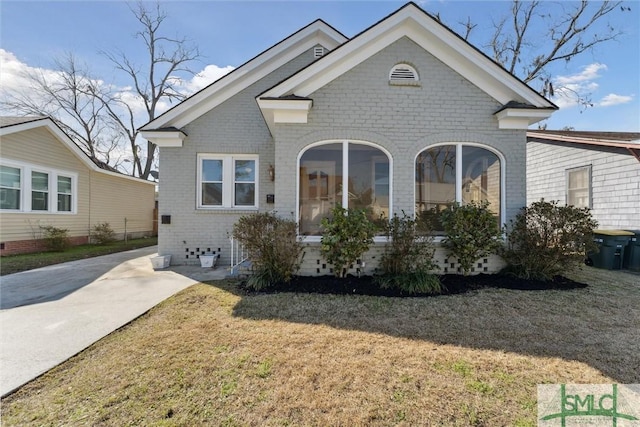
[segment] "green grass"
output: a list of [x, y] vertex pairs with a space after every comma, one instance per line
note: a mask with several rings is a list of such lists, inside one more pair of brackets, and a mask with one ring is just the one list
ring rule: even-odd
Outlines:
[[150, 237], [125, 241], [117, 241], [107, 245], [101, 245], [91, 244], [76, 246], [70, 248], [63, 252], [45, 252], [7, 256], [3, 256], [0, 260], [0, 275], [6, 275], [60, 263], [83, 259], [150, 246], [157, 244], [157, 237]]
[[640, 344], [635, 326], [640, 318], [640, 276], [585, 267], [576, 276], [591, 286], [568, 291], [517, 291], [502, 289], [484, 289], [463, 294], [425, 298], [398, 298], [312, 294], [245, 294], [234, 279], [194, 285], [162, 303], [145, 314], [2, 400], [2, 426], [114, 425], [193, 426], [505, 426], [532, 427], [537, 424], [537, 384], [582, 383], [640, 383]]

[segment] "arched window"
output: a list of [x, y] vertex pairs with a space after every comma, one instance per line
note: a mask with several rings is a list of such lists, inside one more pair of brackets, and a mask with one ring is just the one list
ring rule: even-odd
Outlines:
[[379, 148], [369, 143], [345, 141], [333, 141], [313, 145], [301, 154], [299, 162], [299, 226], [301, 235], [314, 236], [321, 235], [320, 223], [322, 219], [328, 216], [332, 208], [338, 204], [346, 208], [365, 208], [369, 210], [371, 218], [388, 217], [390, 208], [391, 182], [391, 168], [389, 155]]
[[502, 225], [502, 171], [503, 165], [498, 155], [492, 151], [475, 145], [455, 144], [434, 146], [423, 151], [416, 157], [415, 186], [415, 206], [417, 218], [428, 219], [436, 234], [441, 234], [442, 230], [438, 217], [440, 212], [455, 202], [462, 204], [477, 202], [488, 202], [490, 210], [495, 213], [497, 222]]

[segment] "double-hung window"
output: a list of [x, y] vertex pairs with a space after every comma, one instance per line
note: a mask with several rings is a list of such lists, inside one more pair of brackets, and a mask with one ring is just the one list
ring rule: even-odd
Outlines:
[[49, 211], [49, 173], [32, 171], [31, 176], [31, 211]]
[[591, 165], [577, 168], [566, 170], [566, 189], [566, 204], [580, 208], [591, 208]]
[[72, 182], [72, 177], [66, 176], [58, 175], [57, 180], [57, 201], [58, 205], [57, 208], [58, 212], [72, 212], [73, 193]]
[[19, 210], [22, 208], [21, 201], [22, 175], [22, 171], [20, 168], [0, 165], [0, 209], [5, 210]]
[[198, 208], [235, 208], [242, 209], [258, 207], [258, 155], [252, 155], [201, 154], [198, 157]]

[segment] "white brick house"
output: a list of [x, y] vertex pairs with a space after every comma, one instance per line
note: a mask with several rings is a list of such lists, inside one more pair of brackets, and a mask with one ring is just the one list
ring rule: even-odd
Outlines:
[[[172, 256], [172, 264], [194, 263], [199, 252], [221, 249], [222, 263], [229, 262], [229, 235], [239, 216], [258, 211], [273, 211], [296, 220], [309, 246], [302, 273], [327, 274], [328, 270], [313, 250], [313, 243], [320, 240], [319, 222], [337, 202], [350, 207], [368, 207], [376, 214], [413, 213], [446, 206], [456, 201], [488, 200], [501, 222], [511, 219], [526, 202], [525, 173], [526, 128], [550, 115], [558, 108], [411, 2], [350, 40], [321, 20], [315, 21], [252, 59], [140, 129], [144, 137], [159, 145], [162, 176], [159, 193], [159, 211], [167, 223], [159, 225], [159, 253]], [[373, 267], [379, 247], [372, 250], [367, 267]], [[479, 267], [487, 271], [493, 268], [488, 261]]]

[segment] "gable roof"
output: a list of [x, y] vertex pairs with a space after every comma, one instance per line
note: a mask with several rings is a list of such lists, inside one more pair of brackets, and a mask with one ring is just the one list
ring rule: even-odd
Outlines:
[[521, 110], [539, 109], [556, 110], [557, 106], [538, 93], [418, 6], [411, 2], [367, 29], [325, 56], [261, 94], [258, 98], [275, 98], [294, 94], [302, 97], [306, 97], [339, 76], [402, 37], [408, 37], [434, 56], [505, 106], [497, 112], [513, 108]]
[[347, 37], [325, 22], [318, 19], [261, 53], [193, 95], [140, 128], [144, 136], [144, 131], [153, 131], [168, 127], [180, 128], [204, 114], [234, 95], [311, 48], [319, 44], [330, 51], [346, 41]]
[[584, 148], [612, 147], [625, 149], [640, 162], [640, 133], [628, 132], [609, 132], [587, 131], [565, 131], [545, 130], [527, 131], [527, 142], [533, 141], [547, 143], [566, 143], [575, 144]]
[[50, 117], [43, 116], [21, 117], [0, 116], [0, 136], [9, 135], [42, 127], [46, 128], [82, 162], [86, 166], [91, 170], [120, 178], [132, 180], [139, 182], [155, 185], [153, 182], [130, 176], [121, 173], [100, 161], [95, 162], [83, 151], [77, 145]]

